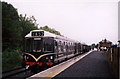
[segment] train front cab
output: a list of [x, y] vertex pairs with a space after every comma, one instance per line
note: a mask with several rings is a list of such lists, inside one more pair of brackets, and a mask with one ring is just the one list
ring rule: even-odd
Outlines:
[[23, 57], [24, 59], [24, 66], [25, 64], [24, 68], [25, 66], [30, 68], [31, 69], [36, 68], [40, 68], [38, 69], [45, 67], [43, 68], [48, 67], [55, 65], [54, 64], [54, 59], [55, 55], [54, 50], [54, 39], [51, 37], [46, 37], [42, 38], [43, 37], [39, 38], [26, 38], [25, 41], [26, 39], [25, 44], [25, 48]]

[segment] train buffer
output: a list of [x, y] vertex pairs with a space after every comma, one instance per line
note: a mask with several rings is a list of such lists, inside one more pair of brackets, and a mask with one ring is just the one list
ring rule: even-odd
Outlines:
[[37, 78], [35, 77], [43, 79], [45, 78], [48, 79], [52, 78], [53, 79], [70, 79], [68, 78], [75, 79], [93, 79], [95, 78], [100, 79], [98, 78], [103, 79], [114, 79], [114, 77], [113, 77], [111, 72], [110, 71], [109, 66], [108, 64], [106, 55], [102, 55], [100, 51], [92, 51], [88, 52], [79, 56], [78, 56], [75, 58], [73, 58], [69, 60], [59, 64], [46, 70], [32, 76], [27, 79]]

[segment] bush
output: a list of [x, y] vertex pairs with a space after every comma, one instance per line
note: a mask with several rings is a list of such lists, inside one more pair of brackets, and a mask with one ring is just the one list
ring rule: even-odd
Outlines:
[[22, 55], [19, 53], [19, 49], [14, 49], [14, 50], [9, 48], [7, 49], [4, 51], [3, 50], [2, 57], [2, 67], [3, 71], [8, 70], [15, 68], [19, 66], [21, 66], [22, 59]]

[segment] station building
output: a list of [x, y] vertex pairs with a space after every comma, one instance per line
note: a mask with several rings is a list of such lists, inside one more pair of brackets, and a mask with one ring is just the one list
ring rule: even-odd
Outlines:
[[99, 49], [102, 50], [107, 50], [107, 48], [111, 47], [112, 43], [112, 42], [106, 39], [105, 39], [99, 42]]

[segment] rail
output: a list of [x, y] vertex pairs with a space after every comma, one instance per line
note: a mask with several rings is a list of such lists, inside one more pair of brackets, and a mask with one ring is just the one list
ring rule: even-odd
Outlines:
[[25, 72], [26, 70], [26, 69], [22, 67], [17, 67], [19, 68], [15, 68], [7, 71], [3, 71], [2, 74], [2, 79], [4, 79], [10, 77], [19, 73]]

